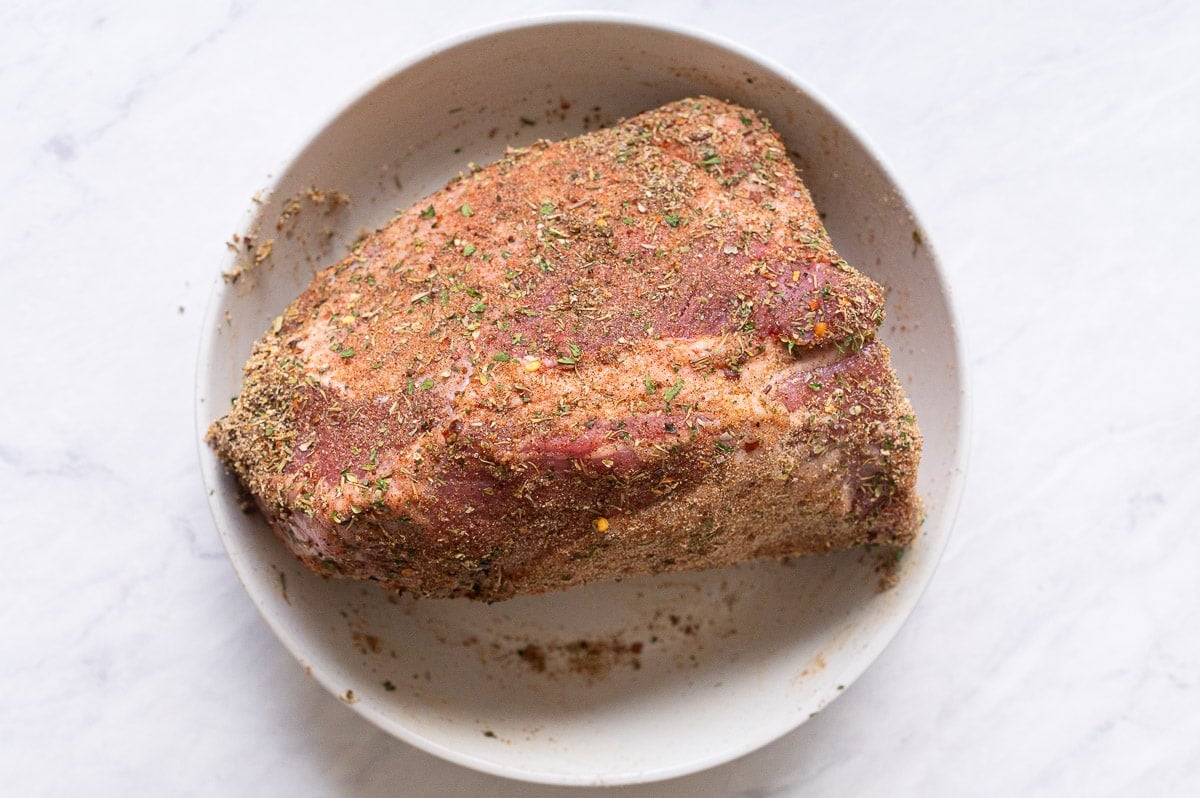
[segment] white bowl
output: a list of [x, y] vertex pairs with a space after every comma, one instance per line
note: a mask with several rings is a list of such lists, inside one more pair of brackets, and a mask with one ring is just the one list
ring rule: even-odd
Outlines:
[[[506, 24], [435, 47], [372, 86], [314, 136], [250, 210], [245, 230], [274, 240], [272, 256], [231, 285], [217, 280], [198, 364], [197, 430], [201, 435], [239, 390], [242, 365], [258, 337], [319, 268], [341, 257], [345, 244], [441, 186], [471, 161], [485, 165], [510, 145], [569, 136], [681, 97], [704, 93], [762, 110], [783, 135], [843, 257], [890, 289], [885, 336], [926, 438], [919, 485], [929, 513], [921, 535], [902, 562], [898, 586], [881, 594], [870, 558], [858, 552], [779, 563], [761, 562], [725, 570], [634, 579], [495, 604], [398, 598], [363, 583], [320, 578], [300, 566], [257, 516], [242, 513], [234, 484], [205, 444], [200, 458], [215, 520], [238, 575], [270, 627], [317, 680], [375, 724], [420, 748], [464, 765], [512, 778], [560, 784], [617, 784], [667, 779], [728, 761], [780, 737], [826, 706], [878, 656], [916, 604], [947, 541], [962, 482], [966, 435], [962, 357], [948, 291], [923, 229], [879, 157], [849, 123], [796, 78], [743, 49], [696, 33], [608, 15], [572, 16]], [[304, 202], [290, 237], [275, 228], [286, 201], [310, 187], [345, 192], [351, 202], [343, 208]]]

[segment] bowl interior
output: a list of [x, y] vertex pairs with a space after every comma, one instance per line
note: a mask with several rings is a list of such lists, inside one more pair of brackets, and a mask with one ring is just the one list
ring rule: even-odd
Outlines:
[[[958, 346], [949, 300], [933, 255], [896, 184], [856, 134], [794, 80], [734, 48], [691, 35], [623, 21], [566, 19], [497, 30], [430, 53], [377, 84], [325, 127], [280, 175], [268, 196], [252, 208], [245, 228], [257, 247], [232, 258], [247, 268], [238, 281], [216, 287], [198, 369], [198, 420], [201, 433], [239, 391], [242, 366], [254, 342], [319, 269], [341, 257], [349, 243], [439, 187], [471, 162], [487, 164], [511, 146], [574, 135], [677, 98], [705, 93], [763, 110], [782, 134], [843, 257], [890, 289], [885, 336], [926, 438], [919, 486], [929, 512], [922, 534], [902, 564], [898, 586], [880, 594], [870, 555], [857, 552], [778, 563], [757, 562], [726, 570], [635, 579], [495, 604], [398, 598], [361, 583], [321, 579], [299, 565], [258, 517], [241, 512], [234, 484], [204, 445], [203, 467], [218, 528], [247, 591], [279, 637], [324, 685], [387, 731], [446, 758], [501, 775], [547, 782], [589, 784], [635, 782], [678, 775], [729, 760], [784, 734], [824, 707], [874, 659], [899, 628], [928, 581], [948, 535], [961, 479], [963, 419]], [[252, 264], [270, 238], [270, 255]]]

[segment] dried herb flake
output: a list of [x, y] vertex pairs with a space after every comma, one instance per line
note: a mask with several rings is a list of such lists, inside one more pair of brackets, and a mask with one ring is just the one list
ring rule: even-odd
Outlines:
[[681, 390], [685, 383], [684, 379], [680, 378], [669, 388], [665, 392], [663, 397], [665, 402], [669, 404], [674, 400]]

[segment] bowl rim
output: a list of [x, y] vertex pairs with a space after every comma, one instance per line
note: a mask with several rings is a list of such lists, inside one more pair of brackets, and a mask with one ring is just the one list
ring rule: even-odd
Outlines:
[[[810, 98], [851, 135], [880, 172], [890, 181], [923, 237], [923, 243], [944, 298], [954, 346], [954, 368], [958, 376], [960, 416], [953, 445], [956, 456], [941, 510], [939, 534], [928, 554], [930, 565], [924, 582], [888, 614], [864, 652], [840, 679], [847, 686], [859, 678], [879, 657], [911, 617], [937, 572], [960, 508], [970, 454], [972, 422], [971, 382], [964, 339], [952, 289], [927, 227], [876, 144], [834, 102], [784, 66], [728, 38], [691, 26], [634, 13], [584, 10], [526, 15], [475, 27], [442, 38], [399, 59], [358, 85], [305, 135], [297, 137], [298, 147], [278, 162], [256, 196], [270, 197], [294, 160], [344, 114], [391, 79], [425, 61], [472, 42], [521, 30], [583, 23], [636, 28], [686, 37], [727, 51], [774, 74]], [[734, 761], [798, 729], [807, 719], [787, 728], [771, 728], [760, 735], [748, 737], [718, 755], [707, 756], [666, 767], [613, 774], [544, 772], [485, 759], [451, 748], [401, 725], [364, 699], [348, 706], [376, 726], [410, 745], [458, 765], [508, 779], [562, 786], [612, 786], [654, 782], [686, 775]], [[202, 480], [213, 521], [237, 578], [263, 620], [293, 657], [332, 695], [340, 693], [333, 673], [310, 657], [245, 580], [242, 561], [225, 524], [220, 521], [215, 492], [221, 469], [204, 438], [208, 428], [205, 378], [217, 339], [213, 332], [221, 325], [221, 300], [227, 287], [219, 271], [214, 276], [201, 329], [195, 372], [195, 428]], [[255, 219], [257, 206], [251, 203], [237, 229], [243, 229]], [[825, 697], [824, 707], [843, 693], [839, 689]]]

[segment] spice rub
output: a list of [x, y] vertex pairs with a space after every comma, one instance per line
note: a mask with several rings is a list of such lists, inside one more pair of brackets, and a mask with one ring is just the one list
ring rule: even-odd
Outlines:
[[501, 161], [462, 176], [360, 242], [350, 255], [321, 272], [256, 344], [231, 412], [212, 426], [208, 438], [297, 557], [320, 572], [355, 577], [423, 595], [498, 599], [626, 575], [720, 566], [756, 557], [806, 554], [870, 544], [907, 545], [922, 518], [915, 486], [921, 438], [877, 331], [884, 315], [884, 290], [839, 258], [776, 131], [755, 111], [703, 97], [676, 102], [578, 138], [510, 150]]

